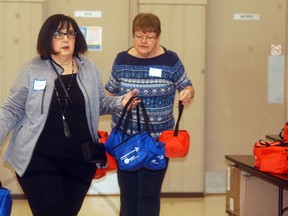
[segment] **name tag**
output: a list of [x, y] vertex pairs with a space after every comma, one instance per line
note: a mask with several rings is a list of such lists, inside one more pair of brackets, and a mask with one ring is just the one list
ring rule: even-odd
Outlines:
[[149, 76], [160, 77], [162, 76], [162, 69], [152, 68], [150, 68], [149, 71]]
[[39, 91], [43, 91], [46, 87], [46, 82], [47, 84], [46, 80], [34, 80], [33, 89], [34, 90]]

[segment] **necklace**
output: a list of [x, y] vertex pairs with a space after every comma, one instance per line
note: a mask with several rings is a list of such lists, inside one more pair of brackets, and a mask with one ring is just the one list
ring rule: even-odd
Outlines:
[[[59, 93], [57, 90], [56, 86], [53, 88], [55, 89], [55, 93], [57, 98], [57, 102], [58, 102], [61, 114], [62, 120], [64, 131], [65, 137], [70, 138], [72, 137], [71, 133], [68, 126], [65, 116], [65, 114], [68, 102], [68, 97], [65, 93], [64, 101], [65, 105], [64, 108], [62, 108]], [[72, 69], [71, 76], [69, 84], [67, 88], [67, 93], [68, 93], [71, 87], [72, 82], [74, 74], [74, 57], [72, 60]]]

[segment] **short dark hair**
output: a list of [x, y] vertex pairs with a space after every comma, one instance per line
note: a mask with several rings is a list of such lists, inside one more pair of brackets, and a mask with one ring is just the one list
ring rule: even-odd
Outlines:
[[138, 13], [140, 14], [136, 15], [133, 21], [132, 33], [133, 33], [134, 35], [135, 31], [139, 31], [139, 30], [145, 33], [148, 32], [155, 32], [156, 34], [156, 36], [160, 36], [161, 32], [161, 23], [159, 18], [155, 15], [151, 13]]
[[49, 59], [51, 54], [58, 54], [53, 50], [52, 45], [52, 39], [54, 32], [58, 31], [67, 27], [69, 29], [70, 26], [72, 26], [74, 30], [77, 34], [76, 35], [74, 52], [73, 55], [75, 56], [79, 56], [79, 54], [84, 54], [87, 50], [87, 44], [83, 35], [76, 21], [72, 18], [68, 16], [61, 14], [56, 14], [51, 16], [46, 20], [42, 26], [38, 35], [37, 47], [37, 51], [42, 59]]

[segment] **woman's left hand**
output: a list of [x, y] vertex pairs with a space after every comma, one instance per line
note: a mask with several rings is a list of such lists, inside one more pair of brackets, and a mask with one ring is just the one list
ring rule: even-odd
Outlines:
[[181, 100], [183, 105], [187, 105], [191, 102], [194, 97], [194, 90], [193, 86], [187, 86], [187, 87], [183, 89], [180, 93], [179, 98], [180, 102]]
[[[122, 100], [122, 106], [124, 107], [131, 97], [136, 97], [136, 95], [139, 91], [137, 89], [133, 89], [133, 90], [125, 95]], [[128, 108], [132, 108], [132, 109], [136, 107], [139, 104], [140, 100], [136, 98], [135, 98], [132, 103], [130, 107]]]

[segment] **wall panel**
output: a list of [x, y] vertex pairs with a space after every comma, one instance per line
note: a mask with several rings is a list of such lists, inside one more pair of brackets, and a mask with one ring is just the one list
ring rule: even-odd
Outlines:
[[[212, 186], [217, 186], [225, 191], [225, 169], [224, 156], [227, 154], [253, 154], [253, 144], [258, 140], [265, 137], [266, 134], [278, 134], [286, 121], [285, 114], [286, 110], [284, 101], [280, 103], [272, 103], [268, 102], [268, 72], [269, 58], [271, 55], [271, 45], [279, 43], [282, 47], [282, 56], [286, 56], [287, 52], [287, 1], [283, 0], [264, 1], [260, 0], [244, 0], [240, 1], [234, 0], [229, 1], [223, 0], [210, 1], [208, 5], [208, 21], [207, 44], [208, 48], [207, 81], [207, 135], [206, 172], [210, 173]], [[254, 14], [259, 15], [259, 19], [234, 19], [234, 14]], [[218, 185], [214, 179], [221, 179]], [[209, 191], [221, 192], [213, 189]]]
[[[162, 31], [160, 40], [160, 44], [171, 50], [175, 51], [184, 63], [186, 70], [193, 83], [196, 93], [195, 99], [191, 105], [185, 108], [181, 122], [180, 127], [189, 131], [191, 135], [191, 148], [187, 158], [181, 159], [171, 159], [164, 182], [162, 191], [169, 193], [175, 192], [182, 193], [204, 193], [204, 142], [203, 138], [204, 122], [204, 72], [205, 68], [204, 64], [205, 54], [205, 19], [206, 13], [205, 4], [201, 5], [186, 2], [176, 1], [170, 1], [152, 2], [142, 0], [139, 6], [141, 12], [151, 12], [157, 14], [161, 21], [162, 27]], [[173, 111], [176, 117], [178, 109], [176, 104]]]
[[[3, 103], [7, 96], [10, 88], [23, 64], [36, 55], [36, 46], [38, 33], [42, 24], [43, 0], [35, 1], [0, 1], [0, 44], [0, 102]], [[0, 178], [5, 186], [7, 186], [11, 191], [11, 193], [21, 193], [21, 189], [18, 185], [14, 172], [10, 166], [10, 165], [3, 161], [4, 154], [6, 150], [6, 140], [0, 153], [1, 155], [1, 161]]]

